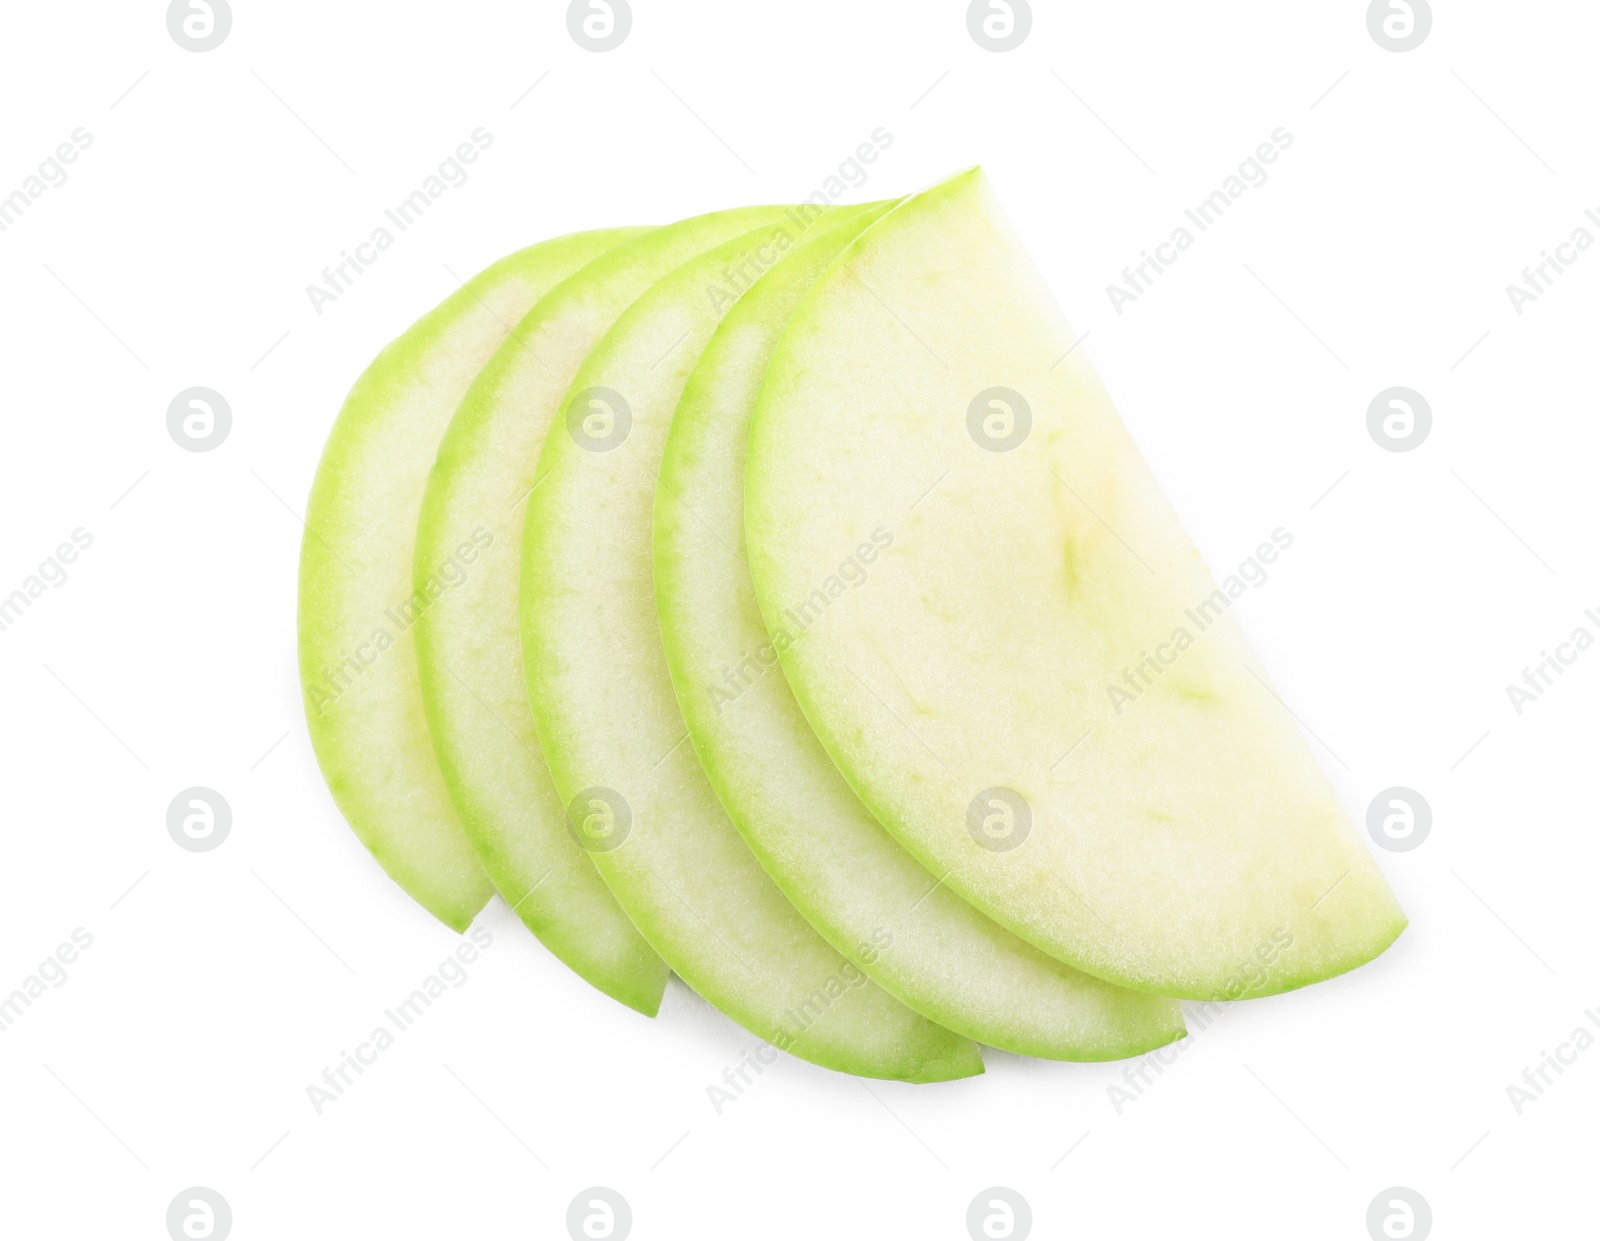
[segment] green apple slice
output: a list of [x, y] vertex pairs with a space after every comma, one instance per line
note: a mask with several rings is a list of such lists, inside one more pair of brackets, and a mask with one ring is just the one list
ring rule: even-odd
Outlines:
[[[434, 756], [421, 701], [413, 638], [417, 615], [427, 609], [436, 591], [414, 594], [412, 557], [420, 500], [441, 436], [463, 394], [509, 330], [537, 300], [581, 267], [638, 230], [609, 230], [565, 236], [518, 252], [484, 270], [389, 345], [356, 381], [330, 433], [308, 500], [299, 582], [299, 662], [309, 730], [321, 769], [336, 803], [362, 842], [397, 884], [453, 930], [465, 930], [492, 892], [455, 814]], [[434, 590], [450, 589], [441, 577]]]
[[851, 246], [807, 294], [770, 361], [751, 436], [746, 495], [747, 549], [766, 627], [790, 635], [781, 665], [818, 739], [870, 810], [925, 866], [998, 922], [1065, 962], [1121, 985], [1189, 999], [1234, 998], [1275, 993], [1344, 972], [1378, 955], [1406, 921], [1229, 609], [1155, 482], [977, 169], [907, 201]]
[[713, 213], [652, 231], [602, 255], [537, 303], [500, 346], [464, 397], [441, 443], [423, 500], [414, 563], [418, 587], [447, 570], [456, 584], [418, 619], [416, 645], [423, 698], [441, 770], [462, 824], [492, 882], [523, 921], [552, 952], [601, 991], [650, 1016], [658, 1010], [669, 970], [632, 924], [567, 828], [566, 811], [540, 754], [525, 690], [518, 613], [523, 513], [546, 432], [581, 362], [628, 305], [660, 278], [699, 252], [738, 236], [776, 215], [769, 207]]
[[523, 650], [537, 736], [575, 833], [632, 920], [670, 966], [707, 1000], [773, 1045], [815, 1063], [861, 1075], [931, 1082], [982, 1072], [975, 1045], [901, 1006], [823, 941], [766, 875], [725, 815], [688, 744], [662, 650], [652, 583], [652, 502], [667, 431], [684, 382], [725, 310], [748, 283], [792, 248], [805, 220], [775, 215], [769, 225], [679, 267], [632, 305], [582, 365], [564, 404], [564, 425], [546, 438], [528, 507], [521, 589]]
[[[840, 250], [840, 238], [830, 234], [808, 240], [748, 292], [724, 318], [685, 387], [671, 426], [655, 501], [654, 547], [656, 597], [669, 669], [697, 754], [729, 817], [778, 886], [834, 947], [910, 1008], [980, 1043], [1021, 1054], [1068, 1060], [1104, 1060], [1141, 1054], [1184, 1035], [1182, 1014], [1176, 1001], [1114, 986], [1062, 963], [1000, 927], [941, 884], [874, 821], [822, 750], [779, 670], [772, 640], [763, 625], [744, 555], [744, 472], [750, 420], [771, 353], [799, 300]], [[868, 566], [879, 550], [868, 545]]]

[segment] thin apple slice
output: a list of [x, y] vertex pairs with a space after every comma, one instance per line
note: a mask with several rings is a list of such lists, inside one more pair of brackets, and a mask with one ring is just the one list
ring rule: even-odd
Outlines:
[[405, 891], [452, 929], [465, 930], [493, 891], [454, 813], [435, 759], [422, 706], [413, 642], [416, 616], [427, 609], [435, 593], [414, 594], [412, 557], [419, 505], [440, 438], [464, 392], [506, 334], [537, 300], [588, 262], [639, 230], [606, 230], [566, 236], [525, 249], [488, 267], [385, 348], [356, 381], [331, 431], [308, 500], [299, 581], [299, 663], [309, 729], [318, 761], [337, 805], [367, 849]]
[[[750, 290], [724, 318], [685, 387], [672, 423], [656, 494], [654, 528], [656, 598], [668, 665], [695, 750], [728, 815], [779, 887], [833, 946], [907, 1006], [977, 1042], [1021, 1054], [1068, 1060], [1105, 1060], [1141, 1054], [1184, 1035], [1182, 1013], [1174, 1000], [1120, 988], [1075, 970], [1005, 930], [943, 886], [873, 819], [822, 750], [779, 670], [773, 643], [763, 625], [744, 555], [744, 471], [750, 421], [771, 352], [800, 299], [841, 248], [832, 234], [808, 240]], [[861, 571], [868, 572], [880, 549], [868, 543]]]
[[524, 682], [517, 606], [524, 502], [532, 488], [541, 445], [579, 365], [624, 309], [653, 283], [691, 257], [782, 214], [770, 207], [713, 213], [652, 231], [602, 255], [543, 298], [515, 327], [469, 389], [442, 440], [422, 504], [414, 563], [418, 589], [443, 572], [456, 581], [417, 621], [416, 642], [423, 698], [440, 769], [467, 835], [494, 885], [524, 922], [552, 952], [601, 991], [650, 1016], [657, 1012], [669, 970], [629, 920], [567, 828], [566, 811], [540, 754]]
[[[807, 294], [773, 356], [758, 405], [747, 468], [746, 546], [766, 626], [793, 634], [782, 667], [822, 745], [871, 811], [924, 865], [1001, 924], [1077, 968], [1126, 986], [1187, 998], [1235, 998], [1279, 992], [1349, 970], [1379, 954], [1404, 928], [1403, 915], [1237, 625], [1000, 210], [981, 172], [972, 169], [905, 203], [852, 245]], [[863, 565], [875, 531], [884, 547]]]
[[523, 650], [538, 739], [574, 830], [629, 916], [670, 966], [706, 999], [776, 1047], [836, 1070], [928, 1082], [982, 1071], [975, 1045], [904, 1008], [822, 940], [766, 875], [727, 819], [690, 746], [665, 663], [654, 602], [651, 554], [652, 501], [668, 427], [687, 376], [725, 310], [749, 282], [794, 246], [798, 223], [784, 219], [708, 253], [671, 273], [630, 307], [581, 367], [564, 405], [565, 426], [545, 440], [527, 513], [521, 595]]

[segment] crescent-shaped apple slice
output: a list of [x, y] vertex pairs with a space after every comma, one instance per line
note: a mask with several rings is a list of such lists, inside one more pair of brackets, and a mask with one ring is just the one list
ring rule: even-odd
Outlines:
[[850, 246], [809, 291], [772, 357], [752, 430], [746, 490], [746, 546], [767, 629], [788, 634], [781, 665], [816, 735], [869, 810], [923, 865], [999, 923], [1076, 968], [1128, 987], [1197, 1000], [1271, 994], [1341, 973], [1378, 956], [1406, 925], [1402, 913], [1213, 581], [1155, 482], [978, 169], [911, 198]]

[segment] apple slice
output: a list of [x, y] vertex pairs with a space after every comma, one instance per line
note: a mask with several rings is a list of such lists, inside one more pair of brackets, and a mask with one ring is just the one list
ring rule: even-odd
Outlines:
[[412, 556], [420, 500], [439, 440], [462, 395], [509, 330], [541, 296], [597, 256], [638, 231], [624, 229], [575, 234], [521, 250], [481, 272], [384, 349], [355, 383], [330, 433], [308, 502], [300, 566], [299, 663], [309, 729], [318, 761], [336, 803], [363, 843], [396, 882], [447, 926], [464, 931], [492, 893], [461, 827], [442, 782], [423, 712], [413, 642], [415, 619], [450, 585], [441, 578], [422, 593], [413, 593]]
[[767, 629], [785, 635], [782, 668], [819, 740], [870, 811], [928, 868], [992, 918], [1061, 960], [1124, 986], [1198, 1000], [1270, 994], [1336, 975], [1378, 955], [1406, 921], [1216, 587], [1178, 522], [977, 169], [909, 200], [848, 248], [807, 294], [771, 359], [754, 422], [747, 468], [746, 546]]
[[[652, 502], [667, 431], [684, 382], [722, 315], [749, 283], [791, 249], [806, 221], [797, 216], [773, 223], [679, 267], [631, 306], [581, 367], [563, 407], [565, 425], [546, 438], [527, 512], [521, 594], [523, 650], [537, 736], [575, 833], [636, 925], [669, 965], [703, 997], [774, 1046], [828, 1067], [862, 1075], [930, 1082], [982, 1072], [975, 1045], [903, 1007], [823, 941], [766, 875], [724, 813], [687, 740], [662, 650], [652, 584]], [[851, 219], [828, 211], [826, 221]]]
[[[1118, 987], [1075, 970], [1006, 931], [944, 886], [882, 829], [844, 782], [813, 734], [781, 673], [757, 604], [744, 556], [744, 471], [750, 421], [770, 355], [798, 302], [840, 249], [840, 236], [828, 234], [807, 241], [751, 289], [724, 318], [685, 387], [671, 426], [655, 499], [654, 542], [656, 597], [668, 666], [697, 754], [726, 811], [773, 880], [827, 940], [880, 985], [916, 1011], [976, 1041], [1020, 1054], [1071, 1060], [1104, 1060], [1141, 1054], [1184, 1035], [1183, 1019], [1176, 1001]], [[866, 573], [879, 551], [868, 544]]]
[[691, 257], [782, 214], [773, 208], [722, 211], [658, 229], [607, 252], [545, 296], [513, 330], [473, 383], [446, 431], [422, 503], [414, 562], [419, 591], [434, 575], [449, 574], [455, 585], [417, 620], [416, 645], [423, 698], [441, 771], [468, 837], [490, 878], [512, 908], [551, 951], [601, 991], [650, 1016], [657, 1012], [669, 970], [636, 930], [567, 828], [565, 807], [540, 756], [524, 682], [518, 609], [523, 512], [547, 429], [580, 363], [628, 305], [656, 281]]

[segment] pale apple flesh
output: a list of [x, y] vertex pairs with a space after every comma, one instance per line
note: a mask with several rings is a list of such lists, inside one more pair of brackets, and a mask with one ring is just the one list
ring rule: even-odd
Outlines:
[[413, 551], [419, 506], [439, 441], [462, 396], [509, 330], [537, 300], [592, 259], [628, 236], [632, 230], [607, 230], [562, 237], [518, 252], [484, 270], [384, 349], [354, 385], [330, 433], [308, 502], [299, 574], [299, 665], [311, 740], [334, 801], [363, 843], [394, 881], [453, 930], [464, 930], [493, 892], [454, 811], [435, 758], [422, 704], [414, 651], [415, 619], [430, 605], [430, 594], [414, 594]]
[[[1020, 1054], [1071, 1060], [1103, 1060], [1141, 1054], [1184, 1035], [1182, 1014], [1176, 1001], [1120, 988], [1077, 971], [1006, 931], [936, 880], [877, 823], [838, 773], [809, 727], [777, 665], [777, 652], [792, 635], [770, 636], [762, 623], [744, 552], [744, 475], [749, 426], [768, 360], [797, 303], [841, 248], [838, 236], [825, 234], [807, 242], [751, 289], [725, 317], [687, 383], [672, 423], [655, 500], [654, 550], [656, 598], [668, 664], [697, 755], [729, 816], [773, 880], [832, 946], [907, 1006], [977, 1042]], [[869, 575], [882, 548], [869, 540], [864, 553], [849, 547], [850, 576]]]
[[414, 561], [419, 586], [445, 566], [454, 583], [418, 621], [416, 642], [423, 697], [440, 768], [469, 840], [495, 886], [518, 916], [554, 954], [601, 991], [650, 1016], [657, 1012], [669, 970], [633, 925], [568, 829], [566, 810], [540, 754], [524, 682], [518, 608], [524, 504], [533, 487], [540, 449], [552, 424], [563, 434], [558, 408], [581, 362], [627, 306], [651, 285], [696, 254], [746, 232], [771, 212], [721, 211], [650, 231], [600, 256], [539, 301], [513, 329], [468, 391], [442, 439], [423, 502]]
[[[746, 482], [746, 542], [757, 595], [769, 630], [806, 618], [803, 631], [782, 655], [783, 670], [821, 744], [875, 817], [948, 886], [1018, 935], [1077, 968], [1125, 986], [1196, 1000], [1271, 994], [1344, 972], [1380, 954], [1406, 925], [1397, 903], [1172, 511], [980, 173], [974, 169], [906, 202], [855, 242], [812, 287], [772, 357], [753, 424]], [[834, 592], [826, 584], [877, 529], [893, 536], [859, 584]]]
[[614, 436], [623, 419], [605, 422], [594, 450], [579, 445], [587, 422], [572, 423], [546, 438], [526, 518], [521, 605], [524, 660], [539, 743], [576, 831], [592, 842], [598, 870], [645, 937], [677, 973], [707, 1000], [774, 1046], [843, 1072], [911, 1080], [941, 1080], [982, 1072], [975, 1045], [901, 1006], [818, 936], [762, 869], [724, 813], [688, 742], [661, 646], [652, 582], [652, 501], [667, 432], [683, 385], [721, 317], [753, 277], [793, 247], [798, 221], [777, 209], [766, 226], [678, 268], [630, 307], [580, 368], [566, 410], [597, 389], [622, 397], [632, 419], [625, 436]]

